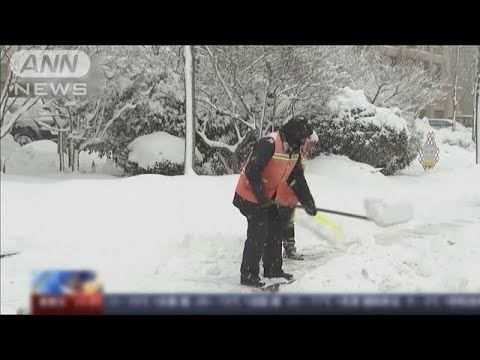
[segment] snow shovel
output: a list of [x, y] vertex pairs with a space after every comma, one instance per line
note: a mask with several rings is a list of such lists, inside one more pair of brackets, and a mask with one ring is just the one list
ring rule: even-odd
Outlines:
[[[373, 222], [379, 226], [386, 227], [409, 221], [413, 216], [413, 210], [411, 206], [407, 204], [394, 204], [388, 205], [383, 200], [377, 199], [366, 199], [364, 202], [364, 206], [366, 211], [366, 215], [362, 215], [321, 208], [317, 208], [317, 211], [321, 212], [328, 213], [365, 220]], [[301, 205], [296, 205], [296, 208], [305, 208]]]

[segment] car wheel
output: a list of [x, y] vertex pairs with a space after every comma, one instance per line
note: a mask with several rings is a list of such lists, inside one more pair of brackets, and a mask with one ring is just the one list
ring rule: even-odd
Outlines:
[[33, 142], [36, 141], [36, 137], [31, 133], [27, 131], [23, 131], [18, 133], [14, 136], [14, 140], [19, 144], [22, 146]]

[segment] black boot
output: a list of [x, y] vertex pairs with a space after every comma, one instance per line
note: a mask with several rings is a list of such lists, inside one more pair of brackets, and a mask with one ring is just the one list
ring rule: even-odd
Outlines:
[[254, 287], [261, 287], [265, 285], [265, 284], [260, 278], [258, 275], [254, 275], [250, 273], [245, 273], [247, 274], [241, 274], [241, 279], [240, 283], [243, 285]]
[[287, 280], [291, 280], [295, 278], [294, 277], [293, 274], [287, 273], [282, 270], [275, 272], [268, 272], [264, 271], [264, 277], [267, 278], [283, 278]]
[[287, 246], [289, 247], [285, 247], [284, 255], [284, 259], [285, 258], [296, 260], [304, 260], [304, 256], [302, 254], [298, 254], [296, 251], [296, 249], [293, 245], [293, 247]]

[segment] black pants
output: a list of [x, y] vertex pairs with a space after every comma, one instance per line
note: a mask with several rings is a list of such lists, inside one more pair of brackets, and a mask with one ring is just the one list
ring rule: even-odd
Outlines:
[[245, 242], [241, 267], [241, 274], [246, 274], [259, 275], [259, 264], [263, 255], [263, 260], [264, 274], [277, 274], [282, 272], [282, 241], [284, 229], [286, 223], [279, 213], [278, 206], [274, 205], [264, 208], [252, 203], [244, 201], [238, 204], [235, 204], [243, 215], [247, 218], [248, 225], [247, 232], [247, 238]]
[[283, 246], [285, 250], [292, 250], [295, 246], [295, 208], [289, 207], [278, 207], [279, 213], [282, 224], [282, 238]]

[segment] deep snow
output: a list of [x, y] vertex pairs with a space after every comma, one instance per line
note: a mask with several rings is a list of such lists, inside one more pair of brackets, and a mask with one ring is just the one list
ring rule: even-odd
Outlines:
[[[141, 175], [129, 178], [73, 176], [31, 176], [8, 174], [1, 176], [1, 254], [19, 251], [18, 255], [1, 258], [1, 313], [15, 313], [20, 307], [27, 308], [31, 270], [50, 268], [90, 268], [98, 271], [104, 281], [106, 292], [249, 292], [253, 290], [239, 286], [239, 269], [246, 232], [246, 220], [231, 203], [238, 175], [185, 177], [181, 176]], [[367, 198], [381, 198], [388, 202], [408, 202], [413, 206], [415, 217], [410, 222], [388, 228], [381, 228], [372, 223], [333, 215], [325, 215], [342, 227], [345, 235], [345, 249], [335, 248], [322, 236], [323, 226], [300, 210], [297, 214], [297, 248], [307, 256], [305, 262], [285, 260], [284, 269], [295, 274], [299, 280], [282, 291], [309, 292], [376, 292], [395, 291], [480, 292], [480, 250], [478, 233], [480, 229], [480, 167], [474, 164], [474, 152], [459, 147], [440, 144], [440, 161], [435, 169], [426, 172], [416, 160], [410, 168], [395, 176], [385, 177], [368, 165], [354, 162], [343, 156], [321, 156], [307, 163], [307, 177], [318, 206], [364, 214], [363, 202]]]

